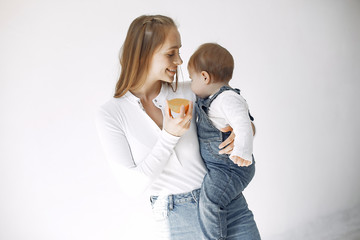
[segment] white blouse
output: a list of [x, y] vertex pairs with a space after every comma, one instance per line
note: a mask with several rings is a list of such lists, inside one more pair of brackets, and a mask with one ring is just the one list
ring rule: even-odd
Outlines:
[[[140, 99], [135, 96], [130, 92], [119, 98], [112, 98], [99, 109], [96, 120], [97, 127], [101, 142], [107, 158], [111, 166], [123, 189], [131, 194], [142, 194], [146, 188], [151, 195], [175, 194], [187, 192], [200, 188], [206, 169], [200, 154], [195, 121], [193, 117], [190, 129], [181, 137], [176, 137], [159, 128], [155, 122], [149, 117], [142, 107]], [[164, 83], [159, 94], [152, 102], [160, 109], [161, 109], [164, 115], [166, 99], [179, 98], [185, 98], [195, 102], [195, 96], [192, 92], [190, 86], [190, 82], [179, 82], [178, 90], [174, 93], [169, 85]]]
[[235, 134], [234, 147], [230, 156], [238, 156], [244, 159], [252, 162], [253, 144], [253, 133], [250, 119], [248, 113], [248, 105], [245, 99], [240, 95], [233, 91], [229, 90], [223, 92], [216, 97], [212, 102], [209, 108], [208, 115], [214, 126], [219, 129], [223, 128], [229, 125], [232, 127]]

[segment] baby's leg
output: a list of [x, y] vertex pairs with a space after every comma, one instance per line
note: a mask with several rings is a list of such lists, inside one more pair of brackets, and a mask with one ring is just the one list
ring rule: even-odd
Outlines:
[[252, 212], [248, 207], [246, 200], [242, 194], [241, 194], [231, 202], [227, 207], [228, 214], [227, 215], [227, 240], [261, 240], [260, 235]]
[[234, 183], [231, 187], [234, 189], [229, 189], [229, 194], [233, 193], [237, 193], [236, 196], [240, 193], [244, 191], [253, 178], [255, 174], [255, 161], [254, 157], [252, 157], [252, 161], [253, 161], [251, 165], [247, 167], [240, 167], [234, 164], [231, 165], [231, 169], [234, 174], [232, 178]]
[[230, 203], [228, 195], [226, 191], [231, 183], [231, 178], [224, 172], [220, 171], [210, 170], [208, 174], [204, 178], [200, 193], [199, 202], [199, 215], [200, 223], [204, 237], [203, 239], [225, 239], [227, 231], [227, 214], [226, 205]]

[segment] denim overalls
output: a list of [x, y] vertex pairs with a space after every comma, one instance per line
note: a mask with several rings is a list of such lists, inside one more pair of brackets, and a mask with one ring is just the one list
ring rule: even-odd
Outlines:
[[[230, 135], [230, 132], [224, 133], [217, 129], [211, 122], [207, 115], [210, 104], [218, 95], [224, 91], [234, 91], [240, 95], [240, 90], [232, 88], [224, 85], [219, 91], [210, 98], [203, 99], [197, 98], [195, 106], [197, 129], [201, 155], [206, 165], [208, 172], [205, 176], [202, 185], [200, 194], [199, 211], [200, 222], [204, 235], [204, 239], [225, 239], [229, 233], [228, 230], [228, 216], [232, 214], [229, 210], [228, 206], [237, 200], [240, 205], [235, 209], [243, 209], [242, 213], [237, 212], [237, 214], [243, 214], [245, 216], [240, 224], [246, 223], [247, 227], [241, 233], [241, 239], [260, 239], [260, 237], [251, 211], [248, 209], [246, 201], [242, 195], [242, 192], [252, 179], [255, 172], [255, 162], [253, 157], [253, 163], [247, 167], [240, 167], [231, 161], [228, 154], [218, 154], [219, 150], [218, 146]], [[249, 112], [249, 119], [253, 119]]]

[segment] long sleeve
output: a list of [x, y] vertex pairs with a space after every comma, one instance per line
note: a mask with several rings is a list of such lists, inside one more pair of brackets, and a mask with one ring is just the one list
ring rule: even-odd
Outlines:
[[132, 150], [125, 134], [124, 125], [120, 117], [103, 109], [100, 109], [97, 115], [96, 120], [97, 130], [107, 159], [116, 177], [118, 178], [122, 188], [133, 194], [141, 193], [160, 175], [173, 153], [175, 146], [179, 140], [179, 137], [176, 137], [169, 134], [164, 130], [159, 132], [157, 140], [148, 154], [140, 161], [135, 162]]
[[218, 96], [218, 99], [215, 99], [214, 102], [218, 100], [217, 106], [220, 106], [221, 114], [225, 119], [228, 124], [232, 127], [235, 134], [234, 148], [230, 156], [238, 156], [248, 161], [252, 161], [253, 145], [253, 136], [251, 124], [251, 121], [249, 117], [249, 113], [248, 106], [245, 100], [242, 96], [237, 94], [232, 91], [226, 91]]
[[[191, 191], [200, 187], [202, 183], [203, 178], [206, 173], [206, 168], [202, 160], [199, 150], [199, 146], [196, 132], [196, 125], [192, 123], [189, 130], [180, 137], [174, 136], [161, 129], [142, 108], [140, 99], [128, 91], [125, 95], [119, 98], [112, 98], [101, 106], [96, 115], [96, 123], [99, 137], [106, 158], [115, 177], [118, 181], [121, 189], [132, 196], [146, 193], [151, 195], [170, 194], [176, 194]], [[164, 83], [158, 96], [153, 99], [153, 104], [164, 112], [166, 99], [180, 98], [192, 99], [194, 95], [191, 90], [190, 83], [179, 83], [178, 89], [174, 92], [170, 86]]]

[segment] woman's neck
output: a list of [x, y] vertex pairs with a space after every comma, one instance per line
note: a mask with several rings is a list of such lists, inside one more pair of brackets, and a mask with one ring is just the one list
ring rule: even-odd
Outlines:
[[156, 81], [156, 82], [149, 83], [151, 82], [145, 82], [145, 84], [139, 88], [130, 92], [134, 95], [144, 101], [153, 100], [159, 93], [161, 89], [162, 83], [161, 81]]
[[160, 92], [162, 84], [162, 82], [161, 81], [157, 81], [150, 84], [148, 82], [138, 89], [134, 91], [132, 91], [133, 95], [134, 95], [139, 98], [142, 104], [143, 109], [148, 115], [157, 125], [160, 129], [164, 128], [163, 127], [163, 116], [161, 111], [158, 107], [154, 105], [153, 100], [153, 99], [157, 97]]

